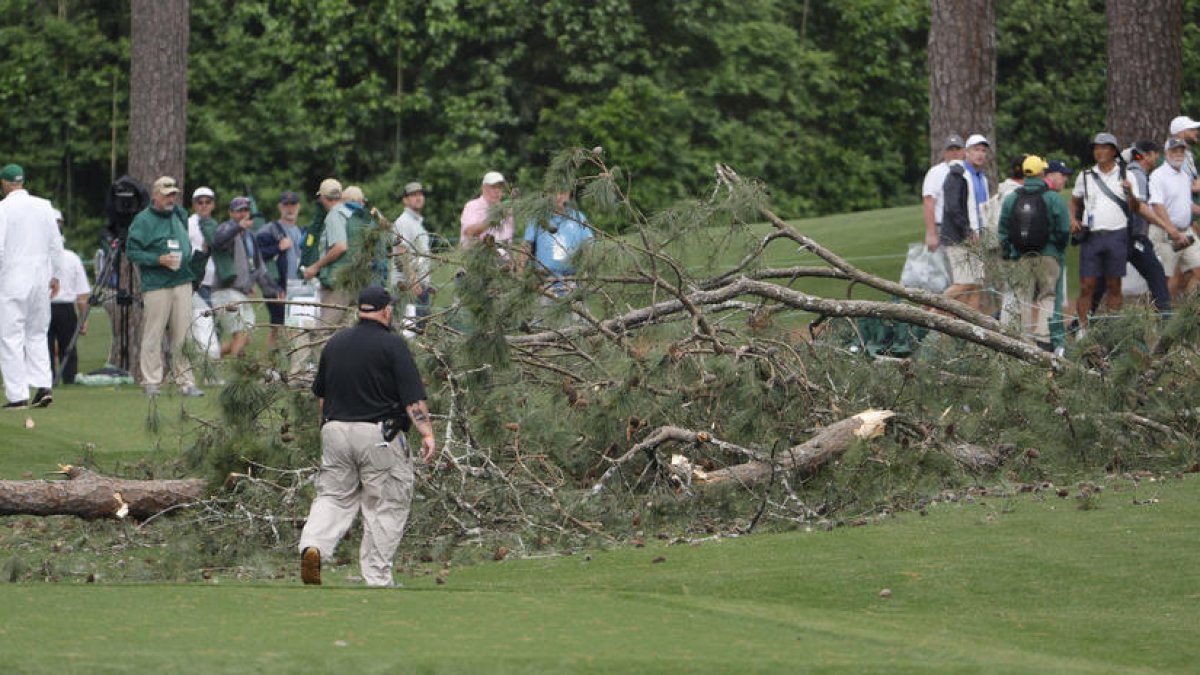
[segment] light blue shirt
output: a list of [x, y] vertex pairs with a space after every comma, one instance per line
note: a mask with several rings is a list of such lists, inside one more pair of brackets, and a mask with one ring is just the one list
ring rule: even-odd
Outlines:
[[548, 227], [544, 227], [536, 221], [531, 221], [525, 230], [524, 241], [534, 245], [536, 260], [554, 277], [562, 277], [574, 274], [572, 259], [580, 247], [593, 238], [593, 233], [587, 225], [587, 218], [577, 210], [568, 209], [566, 214], [554, 214], [548, 220]]

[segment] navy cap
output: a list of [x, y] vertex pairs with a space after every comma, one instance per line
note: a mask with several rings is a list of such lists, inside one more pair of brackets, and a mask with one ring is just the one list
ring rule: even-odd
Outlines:
[[1169, 151], [1176, 148], [1187, 148], [1188, 144], [1180, 138], [1174, 137], [1168, 140], [1165, 146], [1165, 150]]
[[244, 196], [234, 197], [230, 202], [229, 208], [231, 211], [250, 210], [251, 206], [250, 199]]
[[1064, 162], [1060, 160], [1052, 159], [1048, 161], [1045, 173], [1060, 173], [1065, 175], [1069, 175], [1073, 173], [1073, 170]]
[[293, 191], [284, 191], [277, 202], [281, 204], [292, 204], [299, 203], [300, 200], [298, 195]]
[[382, 310], [391, 304], [393, 299], [391, 295], [383, 288], [379, 286], [368, 286], [361, 291], [358, 300], [358, 310], [361, 312], [373, 312]]
[[960, 149], [965, 147], [961, 136], [954, 134], [950, 134], [945, 140], [943, 148], [945, 150], [956, 148]]

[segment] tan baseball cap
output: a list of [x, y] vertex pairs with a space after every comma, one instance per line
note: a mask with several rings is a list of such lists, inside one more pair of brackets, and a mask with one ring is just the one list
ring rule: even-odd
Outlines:
[[360, 187], [351, 185], [342, 192], [342, 200], [349, 202], [353, 202], [361, 204], [365, 203], [365, 195]]
[[178, 193], [179, 189], [174, 178], [167, 176], [161, 176], [153, 184], [153, 192], [158, 194], [171, 195]]
[[343, 187], [337, 179], [331, 178], [327, 178], [321, 182], [316, 196], [323, 196], [329, 199], [341, 199]]

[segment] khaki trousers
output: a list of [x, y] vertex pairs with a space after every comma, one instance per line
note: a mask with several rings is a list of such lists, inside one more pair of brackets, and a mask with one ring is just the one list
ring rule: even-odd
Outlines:
[[144, 307], [140, 359], [140, 366], [142, 374], [142, 384], [159, 385], [164, 384], [162, 340], [165, 330], [168, 334], [172, 361], [172, 371], [176, 383], [179, 387], [194, 386], [194, 377], [184, 353], [184, 342], [189, 335], [192, 316], [192, 288], [190, 284], [181, 284], [174, 287], [149, 291], [142, 294]]
[[344, 290], [335, 290], [322, 288], [320, 292], [320, 302], [324, 304], [339, 305], [341, 309], [326, 307], [321, 307], [319, 314], [321, 327], [332, 327], [337, 328], [341, 327], [347, 313], [346, 306], [350, 304], [351, 300], [349, 293]]
[[367, 586], [387, 587], [394, 585], [392, 573], [393, 558], [404, 532], [413, 495], [413, 466], [403, 436], [398, 436], [390, 443], [384, 442], [379, 423], [330, 421], [321, 428], [322, 462], [315, 482], [317, 493], [300, 538], [299, 551], [314, 547], [328, 560], [360, 511], [363, 517], [363, 534], [359, 554], [362, 575]]
[[1056, 287], [1060, 273], [1060, 266], [1057, 260], [1051, 256], [1038, 255], [1024, 258], [1016, 262], [1022, 273], [1012, 290], [1020, 307], [1022, 332], [1038, 341], [1047, 342], [1051, 340], [1049, 322], [1055, 311]]

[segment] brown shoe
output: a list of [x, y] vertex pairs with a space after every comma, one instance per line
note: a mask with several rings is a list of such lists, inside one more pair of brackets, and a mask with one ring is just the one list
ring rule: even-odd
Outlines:
[[301, 576], [302, 580], [305, 585], [321, 585], [321, 560], [320, 551], [314, 547], [306, 547], [302, 553], [301, 558]]

